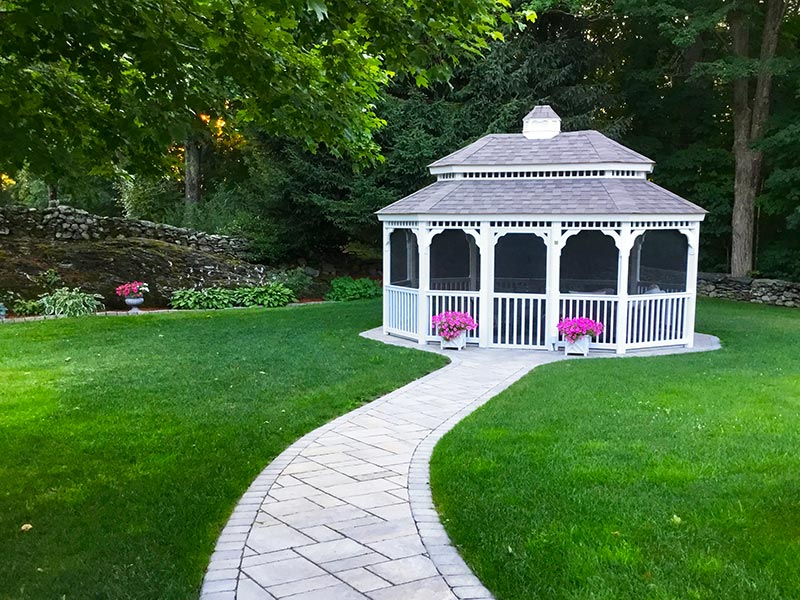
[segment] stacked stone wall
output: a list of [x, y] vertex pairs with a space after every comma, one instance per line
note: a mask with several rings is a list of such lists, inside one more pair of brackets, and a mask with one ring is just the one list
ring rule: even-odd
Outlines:
[[701, 295], [762, 304], [792, 307], [800, 307], [800, 283], [773, 279], [760, 279], [733, 277], [726, 274], [698, 273], [698, 293]]
[[37, 209], [14, 205], [0, 207], [0, 244], [4, 236], [43, 238], [66, 241], [73, 240], [101, 240], [110, 239], [145, 238], [167, 242], [206, 252], [221, 253], [246, 260], [249, 248], [247, 241], [239, 238], [208, 234], [203, 232], [142, 220], [99, 216], [67, 206], [60, 206], [44, 209]]

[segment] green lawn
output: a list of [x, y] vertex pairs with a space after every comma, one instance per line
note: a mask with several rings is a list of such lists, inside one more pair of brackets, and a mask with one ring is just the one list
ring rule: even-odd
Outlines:
[[738, 600], [800, 598], [800, 310], [703, 300], [698, 311], [698, 329], [721, 337], [722, 351], [681, 356], [572, 361], [540, 367], [457, 426], [436, 448], [432, 468], [433, 495], [447, 530], [469, 564], [499, 600], [544, 599], [596, 600], [691, 599]]
[[[332, 418], [444, 364], [443, 357], [383, 345], [359, 338], [358, 332], [380, 324], [380, 303], [370, 301], [272, 310], [251, 310], [62, 320], [0, 326], [0, 599], [195, 598], [216, 537], [240, 495], [264, 466], [295, 439]], [[26, 533], [19, 529], [27, 522], [34, 527]]]

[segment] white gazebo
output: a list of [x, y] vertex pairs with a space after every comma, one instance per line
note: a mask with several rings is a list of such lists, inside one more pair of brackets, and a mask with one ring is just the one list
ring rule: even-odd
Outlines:
[[438, 340], [430, 318], [441, 311], [468, 311], [480, 324], [467, 340], [482, 347], [556, 349], [560, 343], [556, 326], [561, 318], [583, 316], [602, 321], [606, 329], [591, 347], [617, 351], [664, 346], [693, 346], [699, 230], [705, 210], [647, 180], [655, 162], [594, 131], [560, 132], [560, 117], [548, 106], [537, 106], [523, 119], [523, 134], [490, 134], [428, 166], [438, 181], [377, 212], [383, 227], [384, 332], [424, 343]]

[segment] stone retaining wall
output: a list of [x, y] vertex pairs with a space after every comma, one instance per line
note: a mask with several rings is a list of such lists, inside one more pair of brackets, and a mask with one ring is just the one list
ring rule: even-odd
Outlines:
[[800, 283], [771, 279], [755, 279], [744, 277], [733, 277], [726, 274], [698, 273], [698, 294], [706, 296], [723, 298], [762, 304], [792, 307], [800, 307]]
[[67, 206], [59, 206], [40, 210], [16, 205], [0, 206], [0, 243], [4, 236], [22, 236], [63, 240], [95, 240], [133, 238], [139, 237], [163, 241], [207, 252], [227, 254], [239, 258], [246, 259], [249, 247], [247, 242], [242, 239], [205, 233], [189, 229], [141, 220], [99, 216]]

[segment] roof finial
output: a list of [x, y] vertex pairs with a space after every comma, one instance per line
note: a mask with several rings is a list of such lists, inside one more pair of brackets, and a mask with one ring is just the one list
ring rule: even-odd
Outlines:
[[561, 119], [549, 105], [540, 105], [533, 108], [534, 109], [523, 118], [523, 135], [529, 139], [548, 139], [557, 136], [561, 131]]

